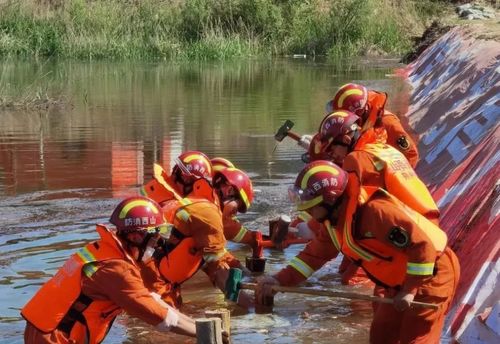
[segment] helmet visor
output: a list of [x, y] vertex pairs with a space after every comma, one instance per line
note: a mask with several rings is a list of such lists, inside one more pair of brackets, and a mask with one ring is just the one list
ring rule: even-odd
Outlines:
[[192, 176], [192, 174], [184, 163], [183, 161], [176, 157], [174, 161], [176, 165], [184, 175], [188, 176]]
[[288, 190], [288, 195], [291, 202], [295, 204], [297, 210], [301, 211], [306, 210], [324, 201], [322, 195], [314, 195], [307, 192], [296, 186], [291, 186]]
[[177, 175], [177, 176], [182, 183], [186, 185], [189, 185], [195, 182], [197, 178], [197, 176], [192, 173], [184, 163], [183, 161], [178, 158], [176, 158], [175, 160], [174, 158], [175, 166], [174, 168]]

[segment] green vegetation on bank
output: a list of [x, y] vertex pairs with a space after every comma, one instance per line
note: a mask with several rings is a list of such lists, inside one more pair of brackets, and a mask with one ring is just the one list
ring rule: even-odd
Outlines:
[[347, 56], [362, 54], [402, 54], [411, 47], [411, 37], [417, 35], [422, 31], [424, 22], [439, 11], [440, 7], [432, 0], [239, 0], [24, 0], [0, 4], [0, 56], [77, 58], [82, 59], [221, 59], [250, 56], [304, 54], [311, 55]]

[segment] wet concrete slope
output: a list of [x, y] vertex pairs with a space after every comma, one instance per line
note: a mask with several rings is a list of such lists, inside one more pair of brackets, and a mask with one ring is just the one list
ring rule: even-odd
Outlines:
[[496, 39], [486, 39], [473, 28], [456, 27], [440, 38], [404, 71], [412, 88], [409, 111], [406, 115], [409, 124], [419, 136], [419, 150], [422, 158], [416, 170], [430, 187], [442, 211], [441, 224], [449, 236], [450, 245], [461, 259], [461, 279], [455, 303], [447, 321], [447, 335], [463, 343], [500, 343], [499, 311], [500, 307], [499, 259], [500, 237], [499, 213], [500, 139], [500, 41]]

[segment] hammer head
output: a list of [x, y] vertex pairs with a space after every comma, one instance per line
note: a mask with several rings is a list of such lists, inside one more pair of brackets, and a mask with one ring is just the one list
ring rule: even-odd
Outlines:
[[240, 283], [242, 279], [243, 273], [242, 275], [242, 270], [237, 268], [232, 268], [229, 270], [229, 274], [225, 284], [225, 298], [235, 302], [237, 301], [240, 287]]
[[289, 131], [293, 128], [294, 124], [295, 123], [290, 120], [286, 120], [284, 124], [278, 129], [274, 136], [276, 141], [280, 142], [286, 137]]

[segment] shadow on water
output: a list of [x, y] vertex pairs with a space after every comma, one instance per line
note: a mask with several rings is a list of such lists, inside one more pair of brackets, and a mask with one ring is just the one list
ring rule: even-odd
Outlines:
[[[288, 138], [278, 145], [273, 139], [274, 131], [287, 119], [294, 120], [297, 133], [312, 133], [323, 116], [324, 103], [341, 84], [351, 81], [360, 81], [371, 87], [389, 92], [394, 106], [403, 111], [407, 102], [402, 84], [389, 77], [396, 65], [394, 60], [362, 61], [345, 67], [307, 60], [280, 60], [276, 61], [251, 61], [235, 64], [156, 64], [55, 62], [42, 64], [5, 62], [0, 81], [18, 89], [29, 84], [35, 75], [48, 75], [47, 82], [73, 102], [69, 110], [54, 109], [44, 112], [1, 112], [0, 133], [0, 343], [21, 343], [24, 324], [18, 311], [36, 291], [77, 248], [96, 238], [94, 223], [105, 223], [119, 198], [137, 193], [138, 187], [151, 178], [152, 162], [159, 162], [169, 171], [173, 159], [185, 149], [199, 149], [211, 156], [224, 156], [248, 172], [253, 179], [256, 195], [252, 209], [240, 219], [248, 228], [267, 231], [267, 220], [281, 213], [292, 213], [286, 190], [303, 164], [300, 160], [301, 148]], [[228, 307], [233, 310], [232, 326], [235, 343], [366, 343], [371, 313], [370, 303], [279, 294], [273, 314], [245, 313], [224, 301], [223, 296], [213, 288], [203, 274], [198, 274], [184, 286], [185, 312], [200, 317], [205, 309]], [[110, 343], [155, 343], [168, 339], [168, 343], [185, 343], [187, 339], [168, 334], [159, 334], [141, 322], [127, 317], [119, 317], [105, 342]], [[339, 281], [334, 261], [312, 277], [308, 283], [318, 287], [338, 287]], [[299, 245], [286, 250], [267, 252], [269, 272], [277, 271], [301, 249]], [[230, 243], [229, 247], [241, 260], [250, 253], [247, 248]]]

